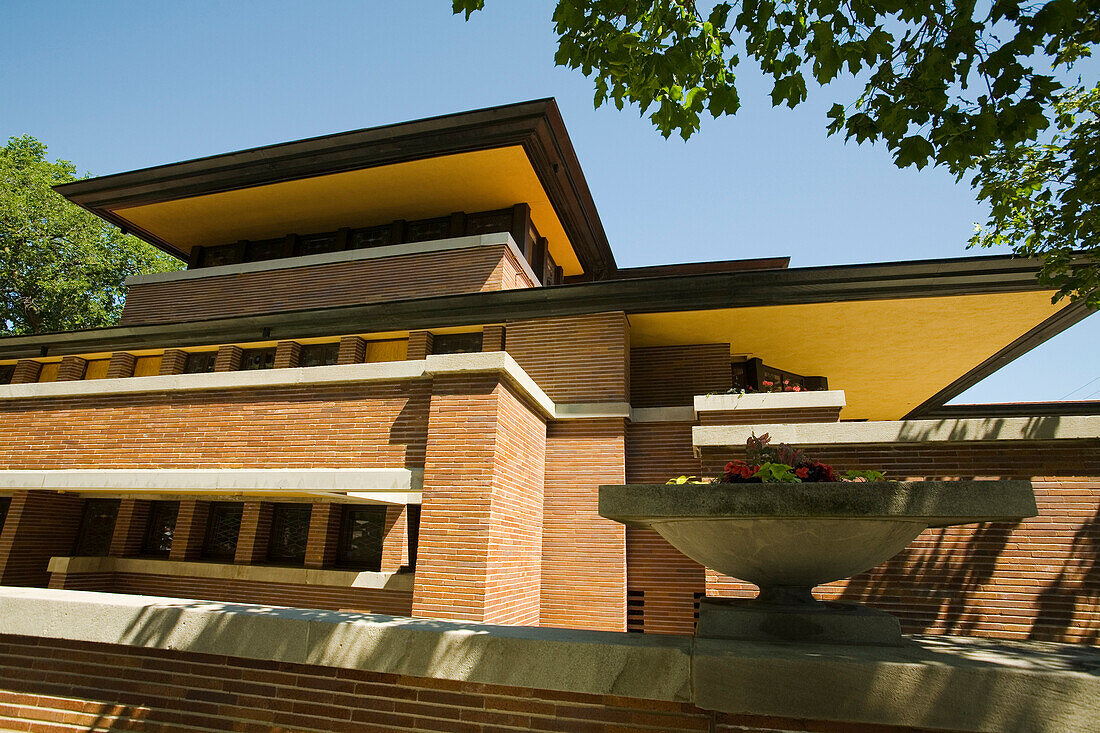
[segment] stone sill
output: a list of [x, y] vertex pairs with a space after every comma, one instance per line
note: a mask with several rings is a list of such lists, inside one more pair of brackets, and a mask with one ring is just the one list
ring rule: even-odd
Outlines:
[[694, 397], [694, 409], [696, 413], [714, 411], [757, 411], [834, 408], [841, 409], [846, 405], [844, 390], [828, 390], [822, 391], [727, 394], [699, 395]]
[[703, 709], [734, 713], [965, 731], [1029, 730], [1038, 733], [1084, 732], [1100, 729], [1100, 654], [1091, 648], [1035, 642], [1008, 642], [950, 637], [915, 637], [904, 647], [757, 644], [670, 636], [465, 624], [436, 620], [88, 592], [0, 587], [0, 634], [155, 648], [486, 684], [693, 703]]
[[769, 434], [773, 443], [800, 445], [909, 444], [960, 443], [1002, 441], [1042, 441], [1095, 439], [1100, 438], [1100, 416], [1055, 416], [1051, 417], [1030, 417], [818, 423], [763, 424], [727, 426], [695, 426], [692, 430], [693, 444], [697, 457], [701, 448], [743, 448], [747, 439], [753, 435]]
[[104, 556], [90, 557], [52, 557], [48, 567], [49, 572], [62, 574], [115, 573], [139, 574], [301, 585], [311, 585], [350, 588], [362, 588], [409, 593], [413, 592], [414, 574], [297, 567], [255, 565], [209, 562], [183, 561], [155, 558], [127, 558]]
[[507, 246], [532, 283], [540, 283], [542, 279], [537, 277], [509, 233], [501, 232], [481, 235], [473, 235], [421, 242], [396, 244], [378, 247], [285, 258], [180, 271], [131, 276], [124, 282], [127, 287], [219, 277], [347, 262], [492, 246]]

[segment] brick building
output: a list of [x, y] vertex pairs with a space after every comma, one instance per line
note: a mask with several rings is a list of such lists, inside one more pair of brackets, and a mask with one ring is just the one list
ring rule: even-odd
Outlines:
[[761, 431], [807, 423], [789, 439], [846, 468], [884, 468], [891, 477], [1025, 477], [1034, 479], [1041, 515], [1021, 523], [929, 530], [902, 554], [871, 572], [821, 590], [826, 596], [860, 600], [900, 615], [906, 630], [1095, 644], [1099, 636], [1100, 440], [1095, 404], [946, 406], [946, 402], [996, 369], [1089, 315], [1079, 304], [1052, 304], [1030, 261], [991, 257], [795, 269], [782, 257], [635, 268], [618, 267], [555, 104], [539, 101], [299, 141], [66, 184], [57, 190], [72, 201], [188, 262], [186, 271], [133, 277], [119, 327], [0, 339], [0, 584], [351, 611], [492, 624], [691, 635], [698, 598], [752, 590], [684, 558], [654, 533], [607, 521], [596, 513], [599, 484], [661, 482], [680, 474], [715, 475], [738, 448], [709, 439], [708, 428], [735, 425]]

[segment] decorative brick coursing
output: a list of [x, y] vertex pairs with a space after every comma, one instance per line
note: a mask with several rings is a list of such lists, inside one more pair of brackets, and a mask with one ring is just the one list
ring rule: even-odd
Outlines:
[[31, 359], [25, 359], [17, 361], [11, 380], [11, 384], [21, 384], [37, 382], [42, 366], [41, 362]]
[[129, 498], [124, 498], [120, 502], [110, 549], [108, 555], [120, 557], [128, 557], [140, 554], [148, 521], [151, 501]]
[[301, 351], [301, 345], [294, 341], [282, 341], [277, 344], [274, 364], [274, 368], [293, 368], [298, 366], [299, 359]]
[[501, 325], [491, 325], [483, 327], [482, 340], [482, 352], [493, 352], [505, 350], [505, 328]]
[[624, 458], [625, 426], [622, 419], [560, 421], [549, 424], [547, 434], [543, 518], [541, 607], [540, 626], [625, 631], [626, 605], [626, 533], [623, 525], [600, 517], [598, 513], [598, 487], [602, 484], [619, 484], [624, 482]]
[[180, 561], [198, 560], [201, 555], [209, 512], [209, 502], [190, 499], [184, 499], [180, 502], [170, 550], [170, 559]]
[[75, 356], [64, 356], [59, 367], [57, 377], [57, 381], [74, 381], [83, 379], [87, 362], [85, 359]]
[[429, 381], [347, 385], [309, 385], [207, 392], [127, 394], [32, 400], [7, 400], [0, 404], [0, 469], [132, 468], [177, 468], [380, 467], [411, 468], [423, 466], [430, 385]]
[[159, 372], [160, 375], [170, 375], [183, 373], [186, 367], [188, 356], [188, 352], [180, 349], [167, 349], [164, 353], [161, 362]]
[[79, 495], [37, 491], [14, 491], [0, 537], [0, 584], [20, 586], [46, 586], [48, 582], [48, 564], [51, 557], [71, 555], [79, 527], [84, 501]]
[[411, 360], [417, 360], [424, 359], [433, 352], [432, 351], [434, 336], [430, 331], [421, 330], [410, 332], [409, 337], [407, 351], [407, 358]]
[[250, 501], [244, 503], [234, 562], [238, 564], [257, 564], [266, 561], [271, 528], [272, 504], [268, 502]]
[[125, 352], [116, 352], [112, 354], [108, 367], [106, 378], [127, 378], [133, 376], [137, 358], [132, 354]]
[[215, 361], [214, 372], [230, 372], [240, 370], [243, 357], [243, 348], [233, 345], [224, 345], [219, 347]]
[[606, 313], [559, 318], [511, 322], [507, 324], [507, 350], [517, 362], [542, 388], [551, 399], [557, 402], [620, 402], [629, 400], [629, 325], [623, 312]]
[[[1069, 441], [1053, 443], [857, 446], [806, 446], [807, 453], [843, 469], [885, 468], [891, 478], [1033, 478], [1040, 515], [1017, 524], [993, 523], [928, 530], [897, 556], [866, 574], [819, 588], [820, 598], [863, 602], [898, 615], [906, 633], [947, 633], [1088, 643], [1100, 642], [1100, 577], [1094, 571], [1100, 543], [1100, 463], [1100, 441]], [[644, 591], [645, 630], [666, 633], [691, 633], [696, 594], [751, 598], [754, 587], [707, 570], [679, 554], [652, 531], [631, 528], [627, 536], [629, 589]], [[706, 449], [702, 463], [690, 455], [690, 423], [631, 425], [628, 430], [628, 481], [652, 483], [679, 474], [717, 475], [727, 460], [740, 456], [741, 452]]]
[[429, 419], [430, 434], [424, 466], [422, 514], [413, 607], [413, 615], [493, 623], [534, 625], [538, 624], [545, 433], [545, 423], [493, 375], [444, 376], [434, 380]]
[[307, 540], [306, 556], [304, 563], [306, 567], [315, 568], [331, 567], [336, 560], [341, 514], [340, 505], [326, 504], [313, 504], [310, 517], [310, 525]]
[[338, 355], [338, 364], [340, 365], [364, 363], [366, 354], [366, 341], [362, 337], [356, 336], [345, 336], [340, 339]]
[[123, 326], [212, 318], [219, 318], [316, 308], [392, 301], [452, 294], [483, 292], [530, 286], [527, 277], [515, 275], [519, 268], [505, 245], [419, 254], [163, 282], [138, 284], [130, 287], [120, 322]]
[[726, 343], [696, 345], [636, 348], [630, 350], [630, 378], [631, 390], [630, 401], [633, 407], [685, 406], [692, 405], [694, 396], [712, 393], [724, 393], [732, 388], [730, 345]]
[[748, 715], [733, 715], [701, 710], [689, 703], [492, 685], [166, 650], [0, 635], [0, 725], [10, 729], [54, 733], [84, 733], [90, 730], [126, 730], [138, 733], [209, 730], [238, 730], [247, 733], [284, 733], [288, 731], [330, 731], [336, 733], [384, 733], [415, 730], [430, 733], [498, 733], [520, 730], [556, 731], [563, 733], [624, 733], [628, 731], [778, 733], [813, 731], [824, 733], [926, 733], [913, 728]]

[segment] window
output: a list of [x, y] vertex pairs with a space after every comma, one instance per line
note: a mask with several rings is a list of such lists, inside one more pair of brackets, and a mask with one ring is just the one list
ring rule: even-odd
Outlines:
[[481, 352], [482, 348], [482, 332], [468, 333], [434, 335], [432, 345], [432, 354], [438, 354]]
[[344, 506], [343, 510], [337, 556], [337, 563], [340, 565], [376, 571], [381, 570], [382, 544], [385, 528], [386, 510], [385, 506]]
[[0, 497], [0, 531], [2, 531], [10, 506], [11, 498], [9, 497]]
[[249, 349], [243, 351], [240, 370], [252, 370], [273, 369], [274, 365], [276, 349], [272, 347], [272, 348]]
[[415, 568], [416, 564], [421, 514], [421, 505], [413, 505], [409, 504], [407, 508], [408, 536], [408, 559], [410, 568]]
[[104, 556], [108, 554], [112, 539], [120, 501], [116, 499], [87, 499], [84, 504], [82, 517], [74, 550], [74, 556]]
[[235, 555], [243, 511], [243, 504], [233, 502], [217, 502], [210, 505], [202, 554], [203, 558], [211, 559], [232, 560]]
[[190, 374], [195, 373], [209, 373], [214, 372], [217, 352], [193, 352], [188, 354], [184, 369], [184, 373]]
[[302, 367], [323, 366], [334, 365], [338, 363], [339, 347], [339, 343], [329, 343], [327, 344], [315, 344], [303, 346], [299, 356], [298, 366]]
[[310, 504], [276, 504], [273, 508], [271, 530], [268, 548], [268, 560], [274, 562], [304, 564], [312, 508]]
[[151, 504], [148, 522], [142, 548], [142, 554], [148, 556], [169, 556], [179, 508], [179, 502], [163, 501], [156, 501]]
[[0, 385], [5, 385], [10, 384], [14, 374], [15, 369], [15, 365], [0, 365]]

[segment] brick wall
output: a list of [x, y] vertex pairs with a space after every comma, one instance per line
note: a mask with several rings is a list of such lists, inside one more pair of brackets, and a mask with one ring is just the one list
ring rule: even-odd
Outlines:
[[16, 491], [13, 496], [0, 537], [0, 584], [22, 586], [46, 586], [48, 579], [47, 565], [51, 557], [71, 554], [79, 527], [84, 500], [78, 496], [41, 491]]
[[138, 284], [130, 287], [120, 325], [159, 323], [296, 310], [320, 307], [389, 301], [449, 294], [482, 292], [529, 286], [506, 245], [429, 253], [155, 283]]
[[241, 603], [248, 603], [407, 616], [411, 614], [412, 596], [410, 592], [377, 589], [267, 582], [217, 578], [119, 572], [115, 573], [94, 573], [52, 574], [48, 587], [59, 589], [109, 592]]
[[698, 416], [700, 425], [744, 425], [794, 423], [821, 423], [838, 422], [841, 412], [840, 407], [824, 407], [820, 408], [796, 408], [781, 410], [744, 410], [710, 411], [701, 412]]
[[444, 376], [434, 380], [429, 417], [430, 435], [424, 466], [422, 514], [413, 610], [414, 615], [496, 623], [537, 624], [538, 616], [545, 425], [493, 375]]
[[730, 345], [726, 343], [684, 346], [635, 348], [630, 350], [630, 365], [631, 403], [633, 407], [683, 406], [693, 405], [693, 396], [711, 393], [723, 393], [732, 388], [732, 375], [730, 361]]
[[[890, 478], [1033, 478], [1040, 515], [1017, 524], [995, 523], [927, 530], [902, 553], [870, 572], [819, 589], [819, 598], [864, 602], [900, 616], [905, 633], [945, 633], [1024, 638], [1094, 644], [1100, 641], [1100, 576], [1096, 559], [1100, 554], [1100, 447], [1096, 440], [1075, 443], [1040, 443], [984, 445], [807, 446], [807, 453], [844, 469], [886, 468]], [[644, 605], [644, 629], [666, 633], [691, 633], [696, 594], [736, 597], [755, 596], [755, 587], [703, 569], [674, 550], [652, 531], [631, 529], [627, 536], [629, 588]], [[725, 462], [739, 453], [706, 449], [702, 463], [691, 456], [689, 423], [655, 423], [629, 426], [627, 448], [627, 481], [658, 482], [682, 473], [718, 474]]]
[[0, 728], [46, 733], [83, 733], [92, 729], [167, 733], [203, 730], [235, 730], [244, 733], [308, 732], [381, 733], [397, 730], [458, 733], [502, 733], [519, 729], [587, 733], [624, 733], [628, 731], [696, 731], [778, 733], [793, 731], [823, 731], [827, 733], [920, 733], [916, 729], [707, 712], [685, 703], [470, 683], [186, 652], [13, 636], [0, 636]]
[[31, 400], [5, 400], [0, 406], [0, 469], [247, 467], [420, 467], [423, 463], [430, 384], [423, 382], [385, 384], [284, 387], [249, 390], [143, 394]]
[[619, 631], [625, 631], [626, 566], [624, 525], [600, 517], [598, 513], [598, 485], [623, 483], [625, 428], [623, 419], [557, 421], [548, 426], [547, 435], [542, 556], [541, 625]]
[[599, 314], [512, 322], [507, 324], [506, 350], [546, 393], [555, 402], [606, 402], [629, 401], [629, 328], [625, 315], [620, 312]]

